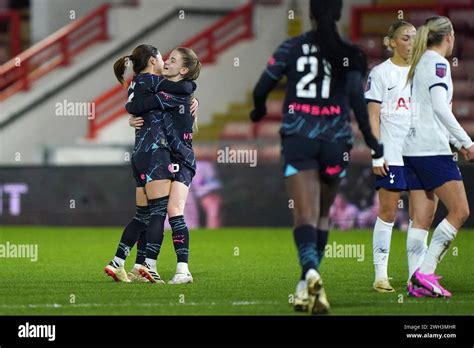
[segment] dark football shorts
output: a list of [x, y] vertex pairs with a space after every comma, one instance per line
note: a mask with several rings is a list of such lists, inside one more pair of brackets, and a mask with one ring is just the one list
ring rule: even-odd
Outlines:
[[284, 177], [288, 177], [294, 175], [301, 171], [315, 169], [319, 170], [322, 180], [329, 182], [345, 177], [352, 145], [347, 142], [328, 142], [295, 135], [288, 136], [284, 135], [281, 140], [281, 153]]
[[463, 181], [462, 176], [458, 166], [452, 155], [434, 155], [436, 156], [403, 157], [405, 167], [408, 190], [421, 190], [430, 191], [441, 186], [445, 183], [451, 181]]
[[195, 166], [195, 160], [194, 163], [194, 167], [189, 165], [187, 161], [183, 161], [178, 157], [171, 155], [171, 160], [173, 164], [175, 172], [173, 173], [175, 177], [174, 177], [173, 181], [177, 181], [189, 187], [191, 184], [196, 171]]
[[136, 182], [136, 187], [144, 187], [149, 182], [156, 180], [165, 180], [167, 179], [172, 180], [175, 178], [173, 165], [171, 160], [171, 156], [169, 150], [163, 148], [159, 148], [153, 151], [133, 153], [131, 162], [133, 174]]

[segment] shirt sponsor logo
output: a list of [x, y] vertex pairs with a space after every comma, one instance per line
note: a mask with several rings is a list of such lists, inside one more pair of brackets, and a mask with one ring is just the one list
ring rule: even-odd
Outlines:
[[296, 112], [300, 112], [314, 116], [324, 116], [341, 115], [341, 109], [340, 105], [318, 106], [319, 105], [303, 104], [295, 102], [289, 106], [290, 113]]

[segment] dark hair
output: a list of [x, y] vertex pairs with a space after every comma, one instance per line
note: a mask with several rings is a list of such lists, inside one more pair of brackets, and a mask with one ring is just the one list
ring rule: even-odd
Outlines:
[[[346, 68], [350, 70], [359, 70], [364, 76], [367, 70], [367, 60], [365, 55], [359, 47], [343, 40], [339, 34], [336, 23], [341, 18], [342, 6], [342, 0], [310, 0], [310, 18], [315, 20], [317, 23], [316, 33], [321, 50], [328, 59], [332, 67], [332, 73], [339, 74]], [[346, 59], [349, 65], [345, 67]]]
[[133, 66], [133, 70], [136, 74], [140, 72], [146, 68], [150, 57], [156, 57], [159, 53], [158, 49], [151, 45], [143, 44], [136, 47], [133, 51], [131, 55], [125, 56], [117, 60], [114, 64], [114, 72], [117, 79], [122, 85], [125, 85], [124, 77], [123, 76], [128, 62], [131, 62]]
[[196, 53], [192, 49], [184, 47], [179, 47], [175, 49], [180, 53], [183, 63], [183, 67], [188, 68], [188, 72], [183, 78], [187, 80], [191, 80], [191, 81], [195, 80], [199, 77], [201, 68], [201, 64]]

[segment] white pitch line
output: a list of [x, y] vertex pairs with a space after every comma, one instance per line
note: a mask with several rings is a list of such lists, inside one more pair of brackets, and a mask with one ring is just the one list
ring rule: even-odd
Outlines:
[[[15, 305], [1, 304], [0, 308], [9, 309], [25, 309], [32, 308], [36, 309], [41, 308], [59, 308], [70, 309], [75, 307], [80, 308], [103, 307], [157, 307], [180, 306], [211, 306], [222, 305], [220, 306], [230, 305], [227, 303], [220, 303], [212, 302], [206, 303], [186, 302], [184, 303], [122, 303], [118, 304], [106, 303], [88, 303], [68, 304], [64, 305], [55, 303], [49, 304], [27, 304], [23, 305], [19, 304]], [[264, 301], [261, 302], [257, 301], [240, 301], [231, 303], [232, 306], [243, 306], [266, 305], [280, 304], [278, 302]]]

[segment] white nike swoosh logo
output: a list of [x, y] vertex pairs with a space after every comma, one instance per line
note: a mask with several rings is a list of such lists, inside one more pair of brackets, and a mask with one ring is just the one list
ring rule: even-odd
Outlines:
[[425, 279], [425, 281], [431, 285], [433, 289], [432, 291], [439, 294], [443, 294], [442, 293], [441, 289], [440, 289], [435, 285], [429, 281]]

